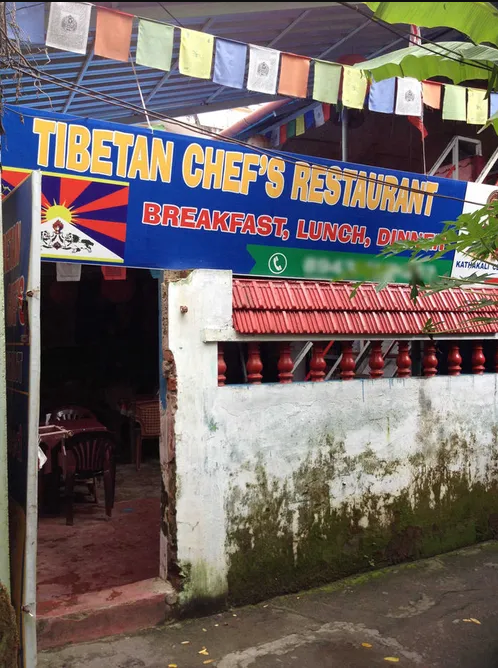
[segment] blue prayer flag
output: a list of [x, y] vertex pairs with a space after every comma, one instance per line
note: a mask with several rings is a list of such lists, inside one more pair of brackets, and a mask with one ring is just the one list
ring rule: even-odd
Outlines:
[[216, 43], [215, 60], [213, 80], [216, 83], [234, 88], [242, 89], [244, 84], [247, 50], [247, 45], [233, 41], [216, 38]]
[[305, 121], [305, 126], [306, 130], [307, 130], [314, 127], [315, 125], [315, 121], [314, 114], [313, 110], [309, 110], [311, 111], [307, 111], [304, 115]]
[[498, 93], [491, 93], [490, 98], [490, 117], [491, 117], [498, 112]]
[[[8, 2], [6, 7], [7, 31], [9, 39], [15, 39], [19, 37], [21, 43], [28, 43], [40, 45], [45, 44], [45, 2], [38, 2]], [[13, 23], [17, 25], [19, 30], [14, 32], [12, 28]]]
[[368, 104], [369, 110], [384, 113], [393, 113], [394, 109], [395, 91], [396, 78], [394, 77], [378, 82], [372, 82], [369, 93], [369, 100]]

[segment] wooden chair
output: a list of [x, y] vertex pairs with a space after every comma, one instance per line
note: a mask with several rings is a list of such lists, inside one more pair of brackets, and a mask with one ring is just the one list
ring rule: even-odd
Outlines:
[[145, 439], [160, 438], [160, 401], [158, 397], [154, 399], [136, 400], [133, 407], [134, 419], [137, 425], [135, 441], [135, 455], [136, 471], [140, 469], [142, 457], [142, 441]]
[[79, 406], [67, 406], [56, 409], [52, 415], [52, 421], [56, 422], [65, 421], [70, 421], [82, 419], [97, 419], [93, 412], [86, 408]]
[[83, 482], [103, 476], [104, 486], [106, 516], [111, 517], [114, 503], [116, 467], [115, 462], [115, 441], [109, 432], [98, 432], [86, 432], [78, 434], [66, 440], [64, 446], [66, 451], [65, 464], [65, 493], [67, 505], [66, 518], [66, 525], [73, 525], [73, 515], [74, 487], [76, 482]]

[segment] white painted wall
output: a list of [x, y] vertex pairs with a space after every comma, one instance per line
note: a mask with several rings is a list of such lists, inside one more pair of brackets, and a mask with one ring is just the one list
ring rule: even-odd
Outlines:
[[[492, 433], [497, 424], [496, 395], [498, 388], [496, 375], [400, 379], [333, 381], [325, 383], [264, 384], [259, 386], [217, 386], [217, 345], [202, 342], [205, 328], [226, 329], [231, 323], [231, 276], [229, 272], [195, 271], [185, 280], [169, 284], [169, 342], [176, 361], [178, 386], [178, 404], [175, 427], [176, 434], [178, 559], [190, 574], [182, 600], [222, 596], [227, 592], [228, 549], [227, 544], [227, 502], [236, 488], [245, 489], [246, 483], [254, 483], [256, 465], [262, 465], [270, 479], [292, 486], [292, 475], [308, 457], [315, 458], [326, 450], [325, 437], [329, 435], [344, 442], [346, 456], [354, 457], [368, 449], [385, 462], [400, 461], [391, 475], [383, 476], [352, 471], [335, 480], [329, 491], [333, 506], [360, 498], [366, 492], [396, 494], [410, 485], [415, 471], [408, 463], [409, 456], [420, 453], [427, 468], [436, 464], [436, 447], [446, 436], [458, 434], [472, 442], [472, 475], [474, 480], [484, 479], [489, 473], [492, 453], [496, 453]], [[181, 314], [181, 305], [189, 307], [187, 313]], [[244, 514], [241, 502], [237, 511]], [[453, 465], [461, 466], [457, 458]]]

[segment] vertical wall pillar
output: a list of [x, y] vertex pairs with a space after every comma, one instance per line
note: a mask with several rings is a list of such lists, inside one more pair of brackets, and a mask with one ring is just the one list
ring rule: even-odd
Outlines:
[[263, 377], [261, 373], [263, 369], [263, 366], [260, 355], [260, 347], [259, 343], [249, 343], [248, 348], [248, 358], [246, 366], [248, 382], [252, 384], [261, 384]]
[[480, 375], [484, 374], [485, 370], [485, 355], [484, 357], [482, 342], [480, 341], [473, 341], [472, 362], [472, 373], [475, 374]]
[[424, 347], [423, 366], [423, 375], [426, 377], [432, 377], [437, 374], [437, 370], [438, 362], [436, 354], [436, 349], [434, 343], [431, 341], [425, 343]]
[[291, 356], [290, 347], [290, 343], [282, 343], [280, 346], [280, 352], [278, 364], [279, 378], [279, 382], [285, 384], [292, 383], [293, 379], [293, 361]]
[[226, 375], [227, 366], [224, 357], [224, 349], [222, 343], [218, 343], [218, 386], [224, 386], [226, 381]]
[[372, 341], [371, 346], [371, 351], [369, 359], [370, 373], [370, 377], [373, 379], [382, 378], [384, 371], [384, 359], [382, 353], [382, 341]]
[[342, 344], [342, 355], [341, 360], [339, 365], [341, 369], [340, 376], [342, 380], [350, 380], [354, 378], [355, 374], [355, 358], [351, 341], [343, 341]]
[[455, 343], [451, 343], [447, 361], [448, 363], [448, 375], [452, 376], [456, 376], [460, 375], [461, 371], [461, 367], [462, 359], [461, 355], [459, 351], [459, 345]]
[[397, 369], [397, 377], [401, 378], [405, 378], [411, 376], [411, 364], [412, 364], [409, 352], [409, 343], [406, 341], [398, 341], [398, 354], [396, 359]]
[[314, 343], [312, 350], [312, 356], [310, 364], [310, 377], [313, 382], [323, 382], [325, 377], [326, 362], [324, 358], [324, 349], [323, 344], [319, 343]]

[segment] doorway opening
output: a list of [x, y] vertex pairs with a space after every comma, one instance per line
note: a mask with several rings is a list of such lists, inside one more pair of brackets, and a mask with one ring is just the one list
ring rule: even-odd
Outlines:
[[[40, 431], [53, 435], [39, 438], [47, 460], [39, 471], [39, 509], [37, 575], [37, 607], [39, 616], [77, 602], [82, 595], [116, 588], [159, 576], [159, 561], [161, 476], [159, 461], [159, 326], [158, 281], [148, 270], [103, 268], [84, 264], [78, 281], [70, 268], [71, 280], [67, 280], [64, 264], [43, 262], [41, 293], [41, 344]], [[111, 443], [115, 467], [114, 500], [111, 518], [105, 514], [108, 501], [101, 471], [76, 471], [72, 503], [68, 473], [68, 454], [77, 439], [84, 440], [96, 435], [94, 443], [100, 442], [98, 432]], [[73, 524], [68, 523], [68, 503], [72, 506]], [[137, 456], [137, 446], [141, 443], [141, 453]]]

